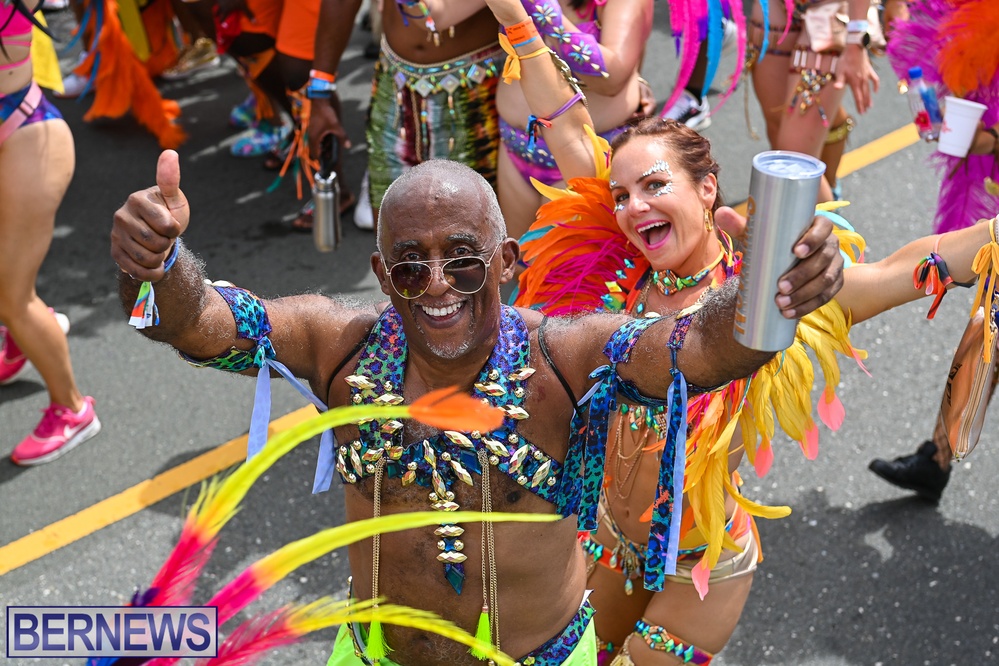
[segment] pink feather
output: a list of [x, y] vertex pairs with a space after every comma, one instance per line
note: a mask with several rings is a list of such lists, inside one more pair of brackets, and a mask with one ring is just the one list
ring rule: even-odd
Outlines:
[[258, 580], [255, 568], [251, 565], [241, 573], [232, 581], [219, 590], [206, 605], [211, 606], [217, 606], [218, 622], [220, 626], [250, 603], [265, 589]]
[[757, 475], [762, 478], [768, 473], [772, 465], [774, 458], [773, 449], [769, 440], [764, 440], [757, 450], [754, 465]]
[[706, 561], [702, 559], [698, 564], [693, 567], [691, 571], [691, 578], [695, 588], [701, 600], [703, 601], [708, 591], [711, 570], [706, 565]]
[[216, 657], [199, 661], [198, 666], [251, 666], [269, 651], [298, 641], [302, 634], [289, 624], [290, 609], [280, 609], [266, 615], [254, 618], [239, 625], [221, 644]]
[[[780, 39], [779, 38], [778, 43], [782, 43], [787, 36], [792, 23], [795, 9], [795, 4], [794, 0], [785, 0], [785, 26]], [[768, 0], [759, 0], [763, 2]]]
[[819, 435], [817, 425], [813, 425], [805, 434], [805, 439], [800, 443], [805, 456], [809, 460], [816, 460], [818, 453]]
[[845, 417], [845, 410], [841, 402], [834, 392], [830, 392], [828, 397], [824, 393], [819, 399], [817, 409], [819, 416], [823, 423], [833, 431], [837, 431], [841, 426]]
[[197, 579], [210, 557], [217, 542], [217, 538], [204, 543], [203, 539], [205, 535], [194, 533], [186, 524], [177, 545], [154, 578], [148, 589], [155, 590], [154, 596], [148, 605], [161, 606], [184, 605], [191, 599]]
[[987, 192], [984, 184], [987, 176], [999, 182], [999, 167], [993, 155], [970, 155], [965, 159], [935, 153], [932, 159], [942, 177], [935, 222], [935, 233], [939, 233], [969, 227], [980, 219], [992, 218], [999, 209], [999, 199]]
[[670, 97], [665, 104], [660, 115], [664, 115], [676, 102], [680, 97], [690, 79], [695, 66], [700, 47], [701, 41], [697, 18], [692, 11], [686, 15], [686, 23], [682, 32], [681, 64], [677, 79]]
[[746, 16], [737, 7], [729, 13], [731, 13], [732, 19], [735, 23], [737, 28], [737, 43], [736, 66], [729, 81], [729, 86], [727, 90], [719, 96], [717, 104], [712, 109], [712, 114], [723, 106], [728, 99], [736, 90], [743, 73], [745, 63], [748, 37]]

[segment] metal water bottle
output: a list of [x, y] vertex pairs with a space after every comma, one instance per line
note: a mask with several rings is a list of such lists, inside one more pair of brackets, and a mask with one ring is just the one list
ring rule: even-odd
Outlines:
[[342, 238], [342, 231], [340, 215], [340, 190], [335, 169], [338, 153], [338, 142], [331, 133], [322, 138], [319, 160], [320, 167], [314, 178], [313, 195], [314, 204], [313, 231], [314, 244], [319, 252], [328, 252], [337, 248]]
[[797, 262], [792, 249], [813, 219], [820, 183], [826, 167], [823, 162], [808, 155], [786, 151], [767, 151], [756, 155], [753, 160], [747, 209], [748, 216], [745, 251], [738, 296], [734, 336], [739, 343], [751, 349], [776, 352], [788, 348], [794, 341], [797, 322], [782, 315], [775, 302], [778, 279]]

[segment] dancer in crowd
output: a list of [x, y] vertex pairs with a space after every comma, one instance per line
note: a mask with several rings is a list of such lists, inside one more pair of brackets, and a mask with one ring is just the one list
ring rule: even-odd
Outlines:
[[[409, 168], [432, 158], [454, 159], [473, 168], [495, 185], [499, 136], [495, 102], [496, 82], [506, 56], [497, 41], [497, 23], [488, 9], [476, 2], [461, 3], [473, 8], [453, 19], [439, 13], [435, 5], [433, 17], [423, 0], [390, 0], [382, 3], [382, 48], [375, 70], [367, 132], [368, 154], [369, 199], [372, 210], [370, 226], [374, 226], [382, 197], [391, 182]], [[336, 74], [363, 0], [322, 0], [316, 37], [316, 48], [309, 88], [315, 91], [308, 128], [311, 155], [317, 155], [322, 138], [332, 132], [344, 149], [351, 146], [336, 103]], [[355, 221], [369, 218], [359, 210], [355, 214]]]
[[[933, 161], [942, 179], [934, 225], [938, 232], [967, 227], [981, 218], [993, 214], [999, 197], [999, 87], [996, 78], [999, 67], [999, 57], [990, 46], [999, 27], [999, 10], [993, 2], [971, 0], [957, 3], [938, 0], [918, 0], [908, 4], [892, 25], [888, 54], [895, 72], [904, 80], [910, 67], [919, 66], [929, 84], [936, 86], [939, 98], [951, 94], [987, 105], [982, 120], [967, 156], [948, 156], [941, 153], [934, 154]], [[979, 409], [979, 401], [970, 398], [959, 405], [951, 402], [953, 384], [969, 386], [966, 345], [959, 344], [945, 387], [931, 437], [920, 444], [915, 452], [888, 460], [878, 458], [871, 462], [870, 469], [882, 479], [932, 501], [938, 501], [950, 478], [951, 464], [958, 442], [951, 439], [958, 431], [952, 426]], [[985, 389], [983, 409], [987, 407], [994, 390], [994, 383]]]
[[[797, 3], [790, 25], [784, 25], [787, 14], [784, 0], [756, 0], [749, 26], [750, 45], [748, 60], [754, 88], [766, 121], [768, 138], [772, 148], [800, 152], [822, 158], [827, 164], [826, 180], [820, 192], [819, 201], [828, 201], [834, 198], [835, 173], [849, 133], [855, 123], [841, 107], [847, 86], [852, 91], [857, 112], [864, 114], [872, 105], [872, 91], [877, 92], [880, 81], [870, 62], [868, 48], [871, 33], [879, 27], [868, 22], [871, 0], [812, 0]], [[850, 20], [844, 33], [832, 27], [843, 5], [847, 6]], [[815, 35], [809, 35], [809, 25], [815, 26]]]
[[[654, 321], [610, 315], [547, 323], [539, 313], [501, 306], [499, 285], [511, 279], [520, 249], [509, 237], [494, 193], [482, 176], [450, 161], [434, 160], [406, 172], [385, 194], [372, 267], [392, 305], [380, 314], [346, 301], [311, 295], [263, 301], [242, 288], [207, 284], [198, 260], [177, 241], [189, 222], [190, 208], [180, 189], [177, 155], [162, 155], [155, 188], [133, 194], [115, 217], [111, 254], [120, 267], [122, 301], [130, 308], [143, 280], [154, 281], [161, 324], [141, 329], [152, 339], [168, 342], [199, 363], [254, 374], [261, 365], [306, 378], [320, 405], [411, 402], [432, 389], [454, 384], [506, 410], [508, 417], [496, 432], [444, 433], [410, 424], [372, 422], [335, 431], [341, 445], [325, 450], [320, 480], [337, 473], [345, 483], [348, 520], [429, 506], [445, 512], [460, 507], [580, 516], [549, 525], [481, 527], [473, 523], [441, 526], [434, 533], [406, 532], [351, 546], [353, 594], [360, 599], [379, 597], [432, 610], [485, 637], [523, 663], [593, 663], [596, 657], [585, 590], [585, 563], [575, 537], [578, 524], [594, 527], [603, 466], [604, 430], [618, 390], [657, 405], [667, 397], [667, 368], [684, 373], [692, 385], [712, 386], [752, 372], [772, 355], [742, 348], [731, 337], [735, 296], [733, 288], [718, 290], [699, 313]], [[479, 663], [461, 647], [411, 631], [356, 625], [341, 631], [331, 663]], [[795, 245], [800, 262], [780, 279], [782, 312], [787, 317], [800, 317], [829, 300], [840, 285], [841, 261], [827, 220], [818, 217]], [[546, 57], [532, 57], [536, 44], [514, 48], [533, 114], [546, 117], [575, 98], [575, 91]], [[588, 140], [568, 139], [589, 118], [583, 106], [574, 102], [543, 131], [559, 158], [594, 169]], [[529, 30], [530, 21], [519, 3], [489, 0], [506, 31]]]
[[13, 448], [11, 456], [15, 464], [30, 465], [52, 461], [97, 434], [101, 426], [94, 410], [92, 397], [81, 395], [73, 374], [66, 334], [68, 319], [54, 314], [35, 291], [38, 272], [52, 242], [56, 212], [73, 175], [75, 158], [71, 130], [33, 80], [30, 53], [33, 21], [31, 15], [39, 3], [35, 0], [15, 0], [0, 7], [0, 171], [0, 320], [6, 325], [0, 346], [0, 384], [8, 384], [22, 375], [31, 364], [38, 370], [48, 389], [50, 402], [35, 430]]
[[[971, 265], [981, 247], [995, 244], [998, 222], [992, 221], [972, 229], [914, 241], [879, 263], [853, 265], [844, 271], [844, 287], [833, 301], [801, 320], [797, 343], [758, 372], [750, 382], [737, 381], [715, 392], [692, 397], [687, 408], [686, 441], [670, 442], [671, 414], [642, 405], [623, 405], [610, 426], [607, 447], [607, 480], [601, 491], [600, 526], [580, 538], [589, 557], [597, 631], [606, 661], [617, 653], [618, 664], [706, 663], [724, 647], [736, 626], [749, 593], [760, 552], [754, 518], [787, 515], [786, 507], [763, 507], [740, 495], [738, 468], [744, 454], [762, 475], [773, 460], [774, 417], [810, 458], [816, 455], [818, 430], [812, 416], [811, 392], [813, 371], [804, 346], [815, 351], [827, 383], [817, 413], [831, 428], [839, 427], [844, 412], [834, 392], [840, 376], [834, 352], [861, 359], [847, 337], [849, 325], [926, 294], [913, 285], [913, 270], [925, 267], [964, 283], [976, 277]], [[555, 200], [538, 211], [538, 221], [522, 242], [528, 267], [521, 276], [518, 304], [534, 306], [549, 314], [575, 314], [597, 310], [623, 311], [644, 320], [698, 309], [703, 299], [740, 272], [741, 256], [719, 220], [732, 220], [718, 192], [718, 165], [712, 157], [708, 141], [680, 123], [650, 118], [617, 137], [608, 167], [595, 178], [570, 180], [571, 191], [547, 190]], [[657, 555], [662, 534], [656, 525], [662, 460], [673, 460], [670, 447], [686, 445], [676, 464], [685, 464], [683, 517], [679, 533], [680, 560], [671, 576]], [[844, 240], [862, 250], [862, 240], [854, 233], [844, 233]], [[582, 171], [582, 164], [558, 161], [564, 171]], [[738, 238], [742, 229], [725, 224]]]
[[[539, 0], [531, 3], [539, 13], [546, 12], [563, 16], [561, 29], [590, 38], [588, 45], [593, 51], [592, 60], [600, 62], [602, 71], [597, 71], [587, 62], [567, 61], [584, 86], [588, 110], [597, 132], [611, 141], [637, 114], [646, 115], [652, 110], [642, 109], [643, 81], [639, 74], [639, 68], [653, 22], [653, 0], [563, 0]], [[530, 182], [531, 177], [551, 186], [563, 182], [550, 150], [541, 135], [518, 83], [514, 80], [510, 86], [499, 86], [497, 99], [502, 147], [498, 162], [498, 195], [510, 236], [518, 238], [528, 229], [543, 199]], [[554, 36], [542, 35], [546, 40], [555, 40]]]

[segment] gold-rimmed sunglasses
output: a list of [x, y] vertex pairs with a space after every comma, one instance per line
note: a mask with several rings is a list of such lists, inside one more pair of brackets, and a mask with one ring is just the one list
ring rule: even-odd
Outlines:
[[434, 271], [439, 270], [443, 281], [447, 283], [451, 289], [463, 294], [473, 294], [481, 290], [485, 283], [487, 275], [487, 270], [496, 252], [504, 244], [500, 241], [487, 258], [478, 255], [423, 261], [403, 261], [392, 265], [388, 270], [389, 281], [398, 295], [406, 299], [415, 299], [426, 293], [433, 281]]

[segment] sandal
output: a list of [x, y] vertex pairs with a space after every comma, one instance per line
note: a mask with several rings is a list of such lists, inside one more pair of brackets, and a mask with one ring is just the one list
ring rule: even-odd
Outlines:
[[[293, 230], [305, 233], [309, 233], [313, 230], [314, 218], [314, 203], [311, 199], [301, 208], [296, 218], [290, 223]], [[346, 193], [341, 201], [340, 210], [341, 215], [348, 213], [357, 205], [357, 197], [351, 193]]]

